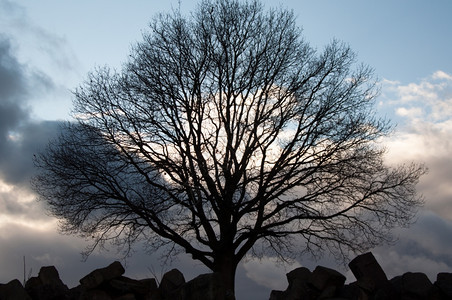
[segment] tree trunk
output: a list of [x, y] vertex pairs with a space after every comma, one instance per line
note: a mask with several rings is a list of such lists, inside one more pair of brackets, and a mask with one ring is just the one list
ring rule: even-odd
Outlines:
[[234, 254], [227, 254], [223, 253], [222, 255], [219, 255], [215, 262], [215, 267], [214, 271], [220, 275], [221, 282], [223, 286], [224, 290], [221, 292], [224, 294], [224, 298], [219, 299], [222, 300], [235, 300], [235, 278], [237, 266], [237, 262], [235, 258]]

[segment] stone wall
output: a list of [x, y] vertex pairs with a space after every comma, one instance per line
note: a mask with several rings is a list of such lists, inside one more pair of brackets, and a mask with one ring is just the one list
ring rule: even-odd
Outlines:
[[288, 286], [285, 291], [271, 291], [270, 300], [276, 300], [301, 299], [305, 300], [318, 299], [341, 299], [366, 300], [370, 299], [387, 300], [397, 299], [412, 300], [416, 299], [423, 300], [425, 299], [432, 300], [452, 299], [452, 273], [438, 273], [436, 282], [432, 283], [426, 275], [422, 273], [413, 273], [409, 272], [393, 278], [389, 280], [381, 267], [371, 252], [356, 257], [348, 264], [357, 281], [348, 284], [344, 284], [346, 279], [344, 275], [332, 269], [320, 266], [316, 267], [312, 272], [306, 268], [303, 267], [295, 269], [287, 274]]
[[[24, 286], [16, 279], [4, 284], [0, 284], [0, 300], [141, 300], [221, 300], [222, 287], [220, 279], [216, 273], [204, 274], [199, 276], [190, 281], [186, 282], [183, 274], [176, 268], [164, 274], [159, 285], [154, 278], [137, 280], [123, 276], [125, 271], [120, 262], [114, 262], [105, 268], [97, 269], [80, 279], [80, 286], [70, 289], [62, 282], [55, 267], [51, 266], [41, 268], [37, 277], [30, 278]], [[288, 286], [285, 291], [272, 291], [268, 299], [273, 300], [353, 299], [351, 300], [390, 299], [452, 299], [452, 273], [438, 273], [436, 282], [432, 283], [424, 273], [406, 273], [389, 280], [371, 252], [357, 257], [350, 262], [349, 266], [357, 281], [345, 285], [345, 276], [338, 271], [318, 265], [313, 271], [303, 267], [295, 269], [287, 274]]]

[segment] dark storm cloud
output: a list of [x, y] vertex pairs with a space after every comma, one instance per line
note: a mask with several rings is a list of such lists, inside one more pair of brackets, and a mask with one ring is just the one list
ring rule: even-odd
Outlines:
[[12, 136], [13, 132], [22, 124], [28, 120], [29, 114], [24, 104], [28, 91], [26, 75], [24, 68], [11, 53], [11, 46], [9, 40], [0, 36], [0, 176], [5, 176], [3, 167], [8, 161], [12, 153], [11, 147], [15, 145]]
[[22, 107], [22, 103], [28, 93], [26, 81], [26, 75], [23, 67], [12, 54], [10, 41], [4, 37], [0, 36], [0, 137], [2, 141], [6, 140], [6, 135], [8, 131], [14, 128], [19, 124], [21, 120], [28, 117], [27, 111]]
[[35, 170], [33, 163], [33, 155], [43, 151], [49, 140], [57, 135], [60, 127], [59, 122], [53, 121], [44, 121], [40, 122], [30, 122], [17, 128], [17, 137], [10, 139], [7, 143], [8, 149], [4, 150], [0, 159], [0, 172], [2, 179], [9, 183], [16, 184], [21, 184], [28, 186], [30, 178], [34, 174]]
[[[433, 212], [426, 211], [421, 214], [417, 223], [413, 225], [412, 230], [408, 231], [400, 236], [406, 238], [410, 243], [401, 243], [397, 246], [405, 253], [415, 256], [418, 255], [436, 261], [440, 261], [452, 267], [452, 254], [449, 249], [452, 249], [452, 221], [445, 220]], [[417, 245], [414, 248], [413, 245]]]
[[30, 119], [30, 111], [28, 105], [29, 100], [53, 88], [53, 83], [46, 75], [40, 72], [30, 70], [26, 65], [21, 64], [12, 52], [11, 44], [9, 40], [0, 36], [0, 178], [10, 183], [22, 183], [28, 180], [33, 167], [31, 161], [32, 154], [55, 132], [56, 124], [51, 122], [43, 123], [32, 123]]
[[452, 254], [450, 250], [452, 249], [452, 222], [444, 219], [433, 212], [429, 211], [423, 211], [419, 216], [418, 221], [408, 229], [401, 229], [397, 232], [399, 235], [399, 241], [393, 246], [380, 247], [373, 250], [376, 256], [389, 278], [408, 272], [424, 272], [432, 281], [436, 281], [436, 275], [440, 272], [452, 272]]

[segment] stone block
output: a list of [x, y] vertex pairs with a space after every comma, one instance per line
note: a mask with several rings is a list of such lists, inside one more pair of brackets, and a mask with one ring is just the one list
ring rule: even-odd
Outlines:
[[54, 266], [48, 266], [46, 267], [41, 267], [40, 272], [39, 270], [38, 278], [41, 280], [42, 284], [46, 285], [62, 287], [67, 287], [62, 281], [59, 276], [59, 274], [57, 270]]
[[422, 299], [426, 299], [430, 293], [433, 287], [433, 285], [427, 276], [423, 273], [418, 272], [414, 273], [409, 272], [402, 275], [401, 281], [402, 279], [402, 295], [408, 295], [416, 297]]
[[0, 284], [0, 299], [3, 300], [32, 300], [32, 299], [28, 294], [19, 280], [15, 279], [5, 284]]
[[349, 263], [349, 267], [357, 280], [359, 285], [364, 289], [370, 292], [374, 292], [375, 291], [386, 284], [388, 280], [385, 273], [371, 252], [369, 252], [358, 256]]
[[164, 274], [164, 276], [163, 276], [160, 284], [159, 289], [163, 297], [164, 298], [168, 297], [185, 283], [185, 280], [184, 276], [180, 271], [176, 269], [172, 269], [172, 270]]
[[156, 281], [154, 278], [151, 278], [147, 279], [138, 280], [141, 282], [145, 285], [149, 287], [149, 292], [145, 295], [143, 295], [142, 299], [145, 300], [160, 300], [162, 299], [161, 294]]
[[292, 286], [302, 283], [300, 282], [305, 282], [308, 280], [312, 273], [308, 268], [302, 267], [300, 267], [293, 270], [286, 274], [289, 286], [288, 285], [289, 290]]
[[125, 271], [123, 267], [120, 262], [116, 261], [111, 264], [105, 268], [97, 269], [93, 271], [81, 279], [80, 280], [80, 284], [86, 289], [91, 289], [95, 288], [99, 286], [103, 283], [107, 282], [124, 274]]
[[434, 283], [444, 295], [444, 296], [450, 298], [448, 299], [452, 299], [452, 273], [438, 273], [436, 282]]
[[316, 299], [320, 293], [319, 291], [312, 287], [308, 285], [307, 281], [302, 281], [304, 282], [294, 282], [294, 283], [291, 287], [286, 289], [283, 293], [282, 297], [280, 298], [283, 300], [290, 300], [307, 299], [305, 300], [312, 299]]
[[276, 290], [272, 290], [270, 296], [269, 300], [284, 300], [283, 296], [284, 292], [282, 291]]
[[95, 289], [90, 290], [86, 291], [81, 295], [80, 300], [113, 300], [113, 299], [106, 291]]
[[74, 287], [70, 289], [69, 288], [68, 295], [68, 299], [75, 300], [80, 300], [81, 298], [81, 296], [84, 291], [84, 289], [80, 286], [82, 285], [77, 285], [79, 286]]
[[135, 300], [137, 299], [133, 293], [128, 293], [123, 295], [113, 298], [115, 299], [112, 300]]
[[339, 298], [347, 299], [352, 300], [370, 300], [368, 295], [360, 288], [357, 282], [354, 282], [343, 286], [337, 293]]
[[144, 285], [148, 286], [151, 291], [154, 290], [158, 289], [158, 286], [156, 280], [153, 278], [148, 278], [146, 279], [145, 279], [137, 280]]
[[384, 284], [378, 288], [374, 293], [373, 291], [373, 300], [398, 300], [401, 298], [400, 295], [400, 289], [395, 288], [394, 283], [388, 280], [386, 284]]
[[32, 277], [28, 279], [25, 284], [25, 289], [28, 290], [35, 288], [42, 285], [42, 282], [39, 277]]
[[322, 291], [328, 287], [332, 286], [338, 289], [342, 288], [345, 282], [346, 278], [343, 274], [333, 269], [328, 268], [321, 266], [317, 266], [311, 275], [308, 282], [312, 286], [319, 291]]
[[[128, 278], [128, 277], [121, 276], [108, 282], [109, 289], [114, 290], [116, 294], [125, 294], [129, 293], [141, 295], [144, 295], [150, 292], [152, 287], [153, 287], [151, 281], [141, 281]], [[155, 279], [154, 281], [155, 285], [156, 286]]]
[[163, 300], [163, 298], [159, 289], [155, 290], [153, 290], [142, 298], [144, 300]]
[[313, 297], [313, 294], [317, 294], [317, 292], [312, 290], [308, 285], [308, 281], [312, 273], [310, 270], [304, 267], [299, 268], [295, 269], [286, 274], [287, 279], [288, 283], [288, 288], [284, 291], [278, 292], [280, 291], [274, 291], [274, 298], [283, 300], [302, 299], [309, 299]]
[[58, 273], [57, 269], [53, 266], [49, 266], [45, 267], [41, 267], [39, 272], [38, 277], [33, 277], [28, 280], [25, 285], [25, 288], [27, 292], [33, 299], [38, 300], [63, 299], [67, 299], [70, 297], [68, 295], [69, 289], [61, 280]]
[[207, 274], [202, 274], [191, 280], [178, 289], [177, 296], [172, 297], [175, 299], [192, 300], [204, 299], [202, 300], [210, 300], [225, 299], [226, 295], [225, 288], [218, 273], [209, 273]]

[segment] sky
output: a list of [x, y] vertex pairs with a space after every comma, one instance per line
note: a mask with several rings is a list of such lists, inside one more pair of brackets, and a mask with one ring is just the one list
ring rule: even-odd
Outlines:
[[[41, 266], [54, 265], [59, 270], [61, 279], [71, 287], [77, 285], [78, 280], [95, 268], [103, 267], [121, 257], [113, 248], [93, 253], [85, 262], [80, 255], [88, 243], [76, 237], [63, 235], [58, 232], [58, 222], [46, 213], [45, 204], [37, 201], [30, 188], [30, 178], [35, 171], [32, 162], [33, 154], [39, 152], [58, 131], [58, 121], [70, 119], [72, 91], [85, 80], [87, 73], [96, 67], [106, 65], [119, 69], [128, 56], [132, 44], [140, 40], [153, 16], [160, 12], [168, 12], [180, 6], [182, 12], [187, 13], [196, 7], [197, 1], [188, 0], [170, 1], [137, 0], [131, 1], [93, 0], [64, 1], [0, 0], [0, 284], [15, 278], [22, 280], [24, 275], [23, 257], [26, 262], [26, 276], [36, 276]], [[393, 245], [371, 249], [389, 278], [408, 272], [425, 272], [433, 282], [438, 272], [452, 272], [452, 97], [452, 17], [452, 2], [447, 0], [383, 0], [379, 1], [337, 0], [306, 1], [302, 0], [279, 1], [263, 0], [265, 7], [281, 6], [293, 10], [306, 40], [314, 47], [320, 50], [334, 38], [348, 44], [358, 54], [358, 60], [373, 67], [379, 79], [381, 92], [375, 105], [380, 115], [390, 118], [397, 125], [394, 134], [382, 142], [388, 150], [385, 158], [389, 164], [424, 162], [430, 171], [420, 181], [417, 190], [425, 196], [425, 205], [419, 212], [415, 223], [410, 228], [394, 230], [400, 241]], [[260, 261], [248, 259], [239, 266], [237, 277], [237, 299], [267, 299], [272, 289], [284, 290], [287, 286], [284, 274], [297, 267], [306, 266], [312, 270], [317, 264], [335, 268], [352, 280], [351, 272], [326, 256], [318, 262], [303, 256], [290, 264], [283, 265], [270, 256]], [[126, 276], [139, 279], [157, 276], [172, 268], [179, 268], [188, 280], [209, 270], [182, 255], [170, 265], [162, 266], [159, 253], [146, 253], [138, 246], [133, 256], [123, 263], [126, 267]]]

